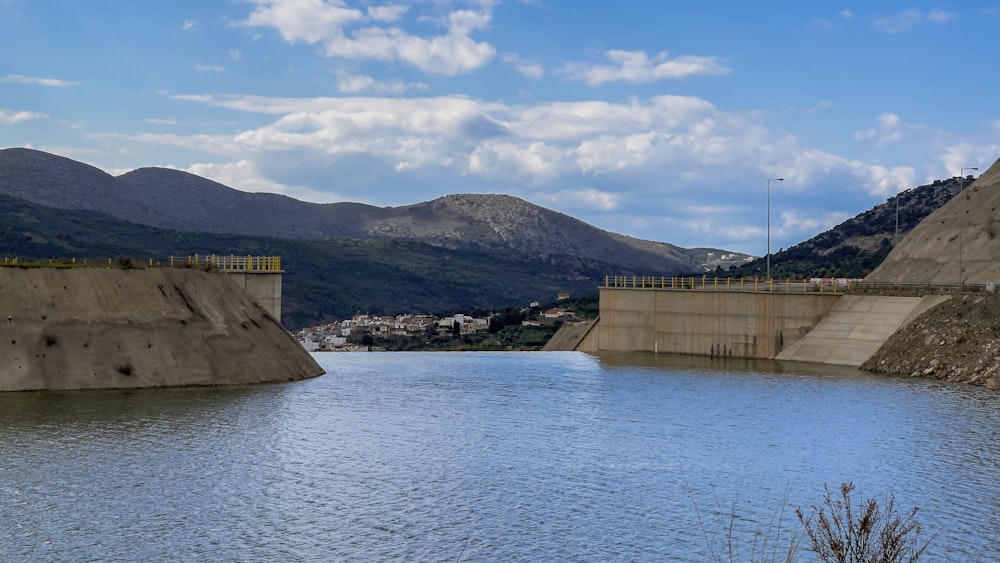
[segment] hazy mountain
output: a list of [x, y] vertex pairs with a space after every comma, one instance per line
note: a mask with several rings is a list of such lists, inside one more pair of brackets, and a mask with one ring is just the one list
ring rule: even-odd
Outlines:
[[685, 249], [669, 244], [635, 239], [604, 231], [571, 217], [507, 195], [449, 195], [429, 202], [397, 207], [379, 207], [355, 203], [314, 204], [275, 194], [243, 192], [186, 172], [161, 168], [142, 168], [115, 178], [91, 166], [29, 148], [0, 150], [0, 192], [44, 205], [65, 209], [85, 209], [99, 211], [120, 219], [166, 229], [297, 239], [406, 239], [444, 248], [544, 257], [549, 255], [572, 256], [585, 260], [610, 261], [626, 269], [665, 272], [703, 271], [722, 262], [723, 258], [739, 263], [747, 256], [715, 249]]

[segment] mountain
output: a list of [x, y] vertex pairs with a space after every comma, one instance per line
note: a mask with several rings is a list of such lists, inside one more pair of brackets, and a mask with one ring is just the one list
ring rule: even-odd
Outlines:
[[[953, 199], [963, 186], [968, 187], [972, 182], [968, 179], [949, 178], [903, 191], [882, 203], [812, 238], [771, 255], [771, 275], [774, 279], [824, 277], [862, 278], [866, 276], [878, 267], [894, 247], [927, 217]], [[724, 275], [735, 277], [765, 277], [767, 268], [765, 256], [731, 269]]]
[[103, 261], [126, 256], [144, 264], [151, 260], [163, 262], [173, 255], [182, 257], [195, 254], [280, 255], [285, 269], [283, 280], [283, 322], [289, 329], [316, 325], [362, 312], [385, 314], [428, 312], [432, 313], [524, 305], [533, 301], [550, 301], [563, 291], [576, 295], [593, 295], [606, 274], [620, 271], [619, 265], [567, 256], [538, 257], [509, 254], [497, 256], [482, 252], [446, 249], [408, 240], [384, 239], [314, 241], [172, 231], [127, 222], [94, 211], [54, 209], [0, 194], [0, 258], [17, 258], [21, 261], [76, 258]]
[[723, 255], [738, 263], [747, 256], [715, 249], [685, 249], [669, 244], [635, 239], [604, 231], [571, 217], [510, 196], [465, 194], [445, 196], [432, 201], [397, 207], [380, 207], [356, 203], [314, 204], [275, 194], [243, 192], [186, 172], [161, 168], [142, 168], [117, 177], [69, 159], [30, 149], [0, 149], [0, 192], [40, 204], [65, 209], [83, 209], [103, 212], [116, 218], [165, 229], [195, 232], [223, 233], [289, 239], [327, 240], [334, 239], [396, 239], [409, 240], [449, 249], [543, 257], [551, 255], [571, 256], [586, 260], [606, 261], [610, 256], [621, 268], [667, 272], [703, 271], [723, 262]]

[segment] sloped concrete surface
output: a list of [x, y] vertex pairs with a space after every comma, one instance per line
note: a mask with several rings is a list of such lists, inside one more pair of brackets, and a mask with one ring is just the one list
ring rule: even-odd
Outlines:
[[948, 296], [907, 297], [846, 295], [839, 299], [827, 315], [804, 337], [779, 353], [775, 359], [782, 360], [844, 365], [859, 367], [873, 355], [896, 331], [921, 313], [949, 298]]
[[543, 348], [543, 351], [574, 351], [578, 349], [579, 345], [596, 323], [597, 319], [573, 323], [564, 323], [556, 333], [546, 344]]
[[226, 274], [169, 268], [126, 270], [108, 268], [28, 269], [0, 267], [0, 385], [0, 391], [89, 389], [203, 385], [233, 385], [302, 379], [321, 375], [323, 370], [284, 328]]

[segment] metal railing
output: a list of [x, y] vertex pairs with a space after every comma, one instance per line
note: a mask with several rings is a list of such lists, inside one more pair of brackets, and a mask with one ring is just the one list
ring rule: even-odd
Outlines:
[[842, 293], [858, 285], [861, 280], [845, 278], [815, 278], [799, 280], [780, 280], [753, 278], [723, 278], [704, 275], [687, 277], [679, 276], [606, 276], [603, 288], [693, 290], [799, 293], [811, 292], [828, 293]]
[[119, 267], [128, 269], [146, 267], [150, 268], [166, 266], [173, 267], [192, 267], [212, 268], [227, 272], [282, 272], [281, 256], [246, 256], [210, 254], [204, 255], [196, 254], [192, 256], [181, 257], [171, 256], [165, 261], [150, 259], [144, 262], [125, 257], [101, 259], [80, 259], [75, 258], [51, 259], [39, 261], [26, 261], [16, 257], [3, 257], [2, 266], [41, 267]]
[[215, 254], [205, 255], [196, 254], [188, 257], [170, 257], [169, 262], [170, 267], [184, 266], [198, 266], [213, 267], [223, 271], [272, 272], [282, 271], [280, 256], [255, 256], [219, 255]]
[[962, 292], [996, 293], [998, 286], [996, 282], [975, 283], [917, 282], [894, 282], [872, 281], [854, 278], [814, 278], [795, 280], [770, 280], [758, 278], [727, 278], [703, 276], [621, 276], [606, 276], [602, 287], [607, 288], [695, 290], [801, 293], [805, 292], [842, 293], [849, 291], [854, 293], [917, 294], [940, 294]]

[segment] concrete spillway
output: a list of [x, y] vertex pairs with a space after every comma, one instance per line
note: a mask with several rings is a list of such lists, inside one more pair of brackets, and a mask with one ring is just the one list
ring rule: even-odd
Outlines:
[[776, 359], [852, 366], [859, 367], [874, 354], [898, 330], [921, 313], [949, 298], [948, 296], [906, 297], [845, 295], [839, 299], [833, 307], [814, 328], [797, 341], [777, 354]]

